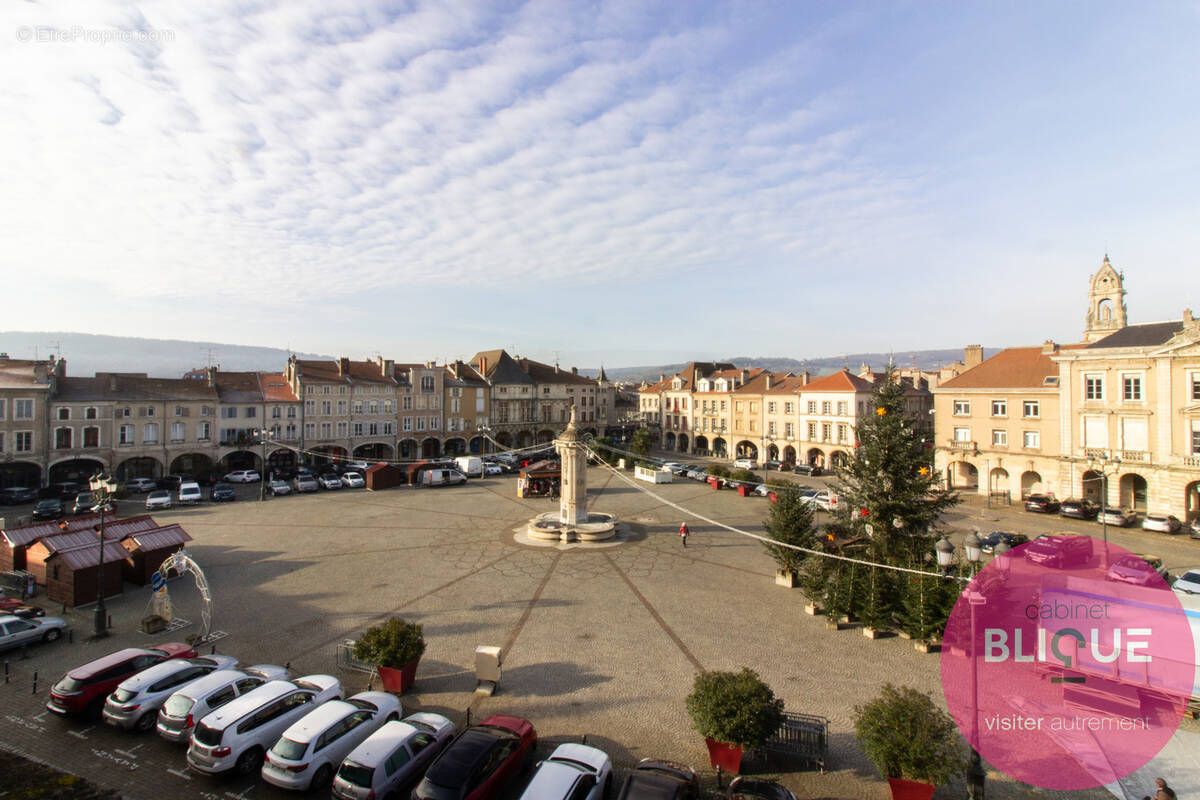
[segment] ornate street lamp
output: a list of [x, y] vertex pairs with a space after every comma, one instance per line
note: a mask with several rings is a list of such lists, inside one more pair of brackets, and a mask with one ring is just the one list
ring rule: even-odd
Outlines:
[[971, 564], [972, 577], [977, 572], [982, 556], [982, 544], [978, 530], [973, 530], [967, 534], [963, 544], [967, 561]]
[[935, 548], [938, 566], [941, 568], [943, 575], [949, 576], [954, 563], [954, 557], [955, 547], [945, 535], [936, 543]]

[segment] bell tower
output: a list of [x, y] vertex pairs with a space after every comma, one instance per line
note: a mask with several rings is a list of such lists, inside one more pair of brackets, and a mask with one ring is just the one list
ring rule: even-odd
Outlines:
[[1127, 326], [1127, 311], [1124, 299], [1126, 292], [1123, 286], [1123, 274], [1116, 271], [1105, 254], [1100, 269], [1089, 278], [1088, 306], [1084, 336], [1084, 342], [1094, 342]]

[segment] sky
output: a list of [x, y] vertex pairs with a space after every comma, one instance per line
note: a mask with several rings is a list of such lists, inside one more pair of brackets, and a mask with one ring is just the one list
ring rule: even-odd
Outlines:
[[1085, 321], [1087, 280], [1106, 254], [1125, 273], [1130, 322], [1178, 319], [1200, 284], [1200, 2], [1098, 2], [1014, 3], [908, 2], [379, 2], [284, 0], [125, 3], [64, 1], [6, 3], [0, 13], [0, 175], [0, 268], [5, 330], [53, 330], [223, 342], [406, 361], [463, 358], [492, 347], [587, 368], [748, 356], [822, 357], [845, 353], [1078, 340]]

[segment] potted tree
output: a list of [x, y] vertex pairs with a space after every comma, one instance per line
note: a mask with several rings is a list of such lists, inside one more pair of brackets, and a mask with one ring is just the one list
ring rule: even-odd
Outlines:
[[855, 735], [864, 752], [888, 780], [894, 800], [930, 800], [937, 785], [945, 783], [963, 770], [964, 760], [957, 728], [950, 715], [936, 707], [930, 695], [911, 688], [885, 684], [877, 698], [863, 705], [856, 706], [854, 714]]
[[414, 682], [419, 660], [425, 649], [422, 626], [399, 617], [392, 617], [380, 624], [367, 629], [354, 645], [353, 654], [355, 659], [377, 665], [377, 670], [385, 691], [400, 693], [407, 692]]
[[801, 569], [808, 555], [791, 547], [816, 548], [813, 507], [802, 501], [798, 489], [792, 485], [780, 489], [777, 494], [778, 501], [770, 506], [769, 515], [764, 525], [768, 537], [776, 541], [793, 547], [764, 543], [767, 553], [777, 562], [776, 584], [792, 588], [797, 585]]
[[783, 721], [783, 701], [775, 697], [771, 689], [751, 669], [743, 668], [739, 673], [716, 671], [697, 674], [693, 689], [686, 701], [688, 713], [697, 731], [706, 738], [711, 765], [739, 774], [743, 750], [761, 748], [766, 740], [778, 730]]

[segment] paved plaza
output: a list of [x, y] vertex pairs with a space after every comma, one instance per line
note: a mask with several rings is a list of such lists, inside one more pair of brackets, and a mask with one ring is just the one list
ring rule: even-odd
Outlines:
[[[514, 476], [480, 479], [458, 488], [342, 491], [168, 511], [154, 517], [183, 525], [195, 540], [188, 551], [206, 572], [214, 598], [213, 627], [229, 634], [216, 647], [246, 663], [289, 663], [295, 675], [320, 672], [338, 674], [349, 693], [366, 688], [367, 675], [337, 669], [336, 645], [391, 614], [422, 623], [427, 641], [415, 691], [403, 697], [405, 711], [432, 710], [460, 722], [498, 711], [527, 717], [538, 729], [543, 757], [554, 743], [583, 737], [608, 752], [620, 768], [652, 755], [707, 767], [704, 742], [692, 728], [683, 704], [697, 670], [754, 668], [792, 710], [831, 719], [829, 768], [826, 774], [762, 765], [804, 798], [887, 798], [889, 789], [855, 745], [851, 722], [852, 706], [874, 696], [885, 681], [913, 686], [942, 699], [937, 656], [918, 653], [901, 637], [868, 641], [857, 628], [827, 632], [823, 618], [804, 615], [802, 593], [774, 585], [774, 565], [757, 541], [688, 518], [692, 533], [685, 551], [675, 533], [684, 517], [672, 503], [746, 530], [761, 531], [769, 502], [687, 481], [651, 487], [655, 498], [604, 469], [589, 469], [590, 509], [619, 515], [625, 525], [621, 543], [572, 549], [518, 544], [513, 534], [531, 517], [554, 507], [547, 499], [518, 499]], [[138, 798], [283, 797], [259, 780], [216, 781], [187, 772], [182, 752], [151, 734], [139, 737], [42, 713], [47, 689], [65, 670], [113, 649], [165, 640], [137, 632], [137, 621], [147, 612], [151, 590], [132, 588], [110, 604], [115, 635], [89, 644], [90, 609], [71, 612], [75, 640], [34, 649], [28, 661], [11, 654], [11, 683], [0, 688], [0, 744]], [[475, 695], [474, 648], [482, 644], [504, 648], [503, 677], [495, 697]], [[1110, 797], [1105, 791], [1057, 793], [1028, 789], [992, 773], [988, 797]], [[176, 615], [199, 620], [199, 597], [189, 576], [169, 584]], [[938, 790], [939, 799], [965, 796], [960, 784]], [[955, 518], [991, 520], [969, 505]], [[30, 688], [34, 669], [41, 679], [35, 696]]]

